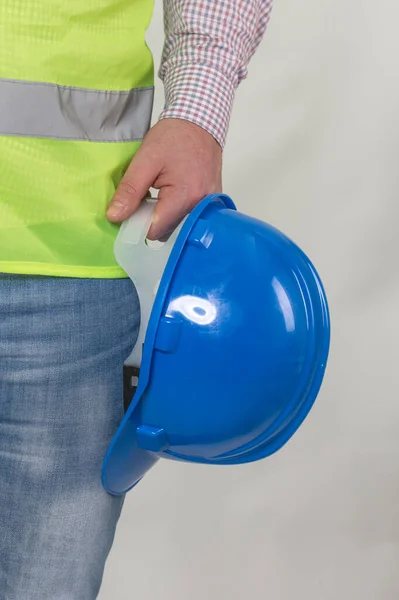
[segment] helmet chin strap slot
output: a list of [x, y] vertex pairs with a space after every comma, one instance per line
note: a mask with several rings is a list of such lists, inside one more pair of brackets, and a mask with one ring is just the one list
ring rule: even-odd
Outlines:
[[140, 369], [136, 367], [129, 365], [124, 365], [123, 372], [123, 390], [124, 408], [125, 412], [126, 412], [136, 392], [138, 384], [138, 380], [140, 373]]
[[165, 242], [160, 241], [156, 240], [151, 240], [146, 237], [145, 239], [145, 243], [147, 246], [149, 248], [153, 250], [158, 250], [164, 246]]
[[146, 198], [135, 213], [122, 224], [115, 243], [114, 250], [115, 257], [118, 263], [127, 274], [133, 282], [136, 288], [140, 303], [141, 318], [138, 338], [134, 349], [125, 364], [139, 369], [142, 361], [142, 351], [149, 320], [159, 284], [174, 244], [182, 225], [175, 230], [168, 240], [162, 242], [149, 240], [147, 236], [152, 222], [154, 210], [157, 200], [150, 198]]

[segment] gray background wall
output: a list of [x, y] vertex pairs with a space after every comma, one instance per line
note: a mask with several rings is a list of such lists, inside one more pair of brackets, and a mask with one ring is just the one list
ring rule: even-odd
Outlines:
[[[331, 357], [324, 388], [309, 419], [284, 450], [264, 462], [237, 468], [206, 468], [163, 462], [128, 496], [105, 574], [101, 600], [129, 599], [152, 600], [243, 600], [250, 597], [278, 600], [397, 600], [399, 596], [399, 402], [398, 375], [399, 293], [398, 244], [399, 64], [398, 4], [391, 0], [300, 0], [277, 0], [268, 33], [250, 67], [250, 76], [238, 92], [225, 157], [225, 191], [232, 195], [241, 210], [273, 223], [300, 244], [317, 264], [329, 294], [333, 325]], [[161, 4], [159, 0], [148, 39], [158, 64], [162, 41]], [[159, 87], [155, 115], [160, 111], [163, 90]]]

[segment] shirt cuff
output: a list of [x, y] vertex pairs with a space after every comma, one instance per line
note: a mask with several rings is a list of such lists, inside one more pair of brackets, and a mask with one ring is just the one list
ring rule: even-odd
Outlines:
[[186, 63], [181, 65], [169, 67], [163, 75], [163, 79], [165, 90], [165, 107], [158, 119], [175, 118], [187, 120], [198, 125], [212, 135], [223, 149], [225, 144], [235, 93], [235, 86], [223, 73], [208, 65], [195, 63]]

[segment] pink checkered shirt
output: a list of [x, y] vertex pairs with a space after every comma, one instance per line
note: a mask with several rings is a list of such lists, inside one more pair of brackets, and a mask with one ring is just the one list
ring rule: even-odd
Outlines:
[[223, 147], [225, 143], [235, 92], [241, 81], [246, 77], [248, 64], [262, 38], [269, 20], [273, 0], [164, 0], [164, 14], [165, 44], [159, 74], [164, 83], [165, 91], [165, 107], [159, 118], [179, 118], [188, 120], [197, 124], [212, 134]]

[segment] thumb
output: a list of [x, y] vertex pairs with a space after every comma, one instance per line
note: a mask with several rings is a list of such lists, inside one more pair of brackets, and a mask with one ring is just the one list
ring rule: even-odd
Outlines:
[[136, 211], [142, 200], [148, 193], [149, 189], [157, 179], [159, 172], [159, 168], [156, 161], [145, 152], [139, 150], [135, 156], [121, 181], [109, 206], [106, 215], [111, 222], [120, 222], [128, 218]]

